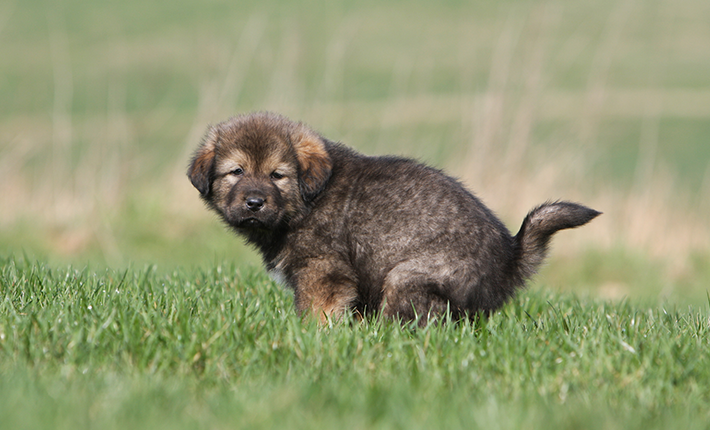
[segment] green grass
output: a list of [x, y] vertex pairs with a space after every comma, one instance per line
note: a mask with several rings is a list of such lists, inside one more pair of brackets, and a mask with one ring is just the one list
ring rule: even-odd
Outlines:
[[706, 428], [710, 415], [710, 315], [706, 306], [680, 309], [628, 301], [611, 303], [536, 289], [525, 292], [488, 319], [473, 322], [433, 324], [421, 329], [377, 319], [363, 323], [348, 321], [322, 327], [296, 317], [289, 294], [258, 271], [218, 265], [210, 269], [187, 269], [164, 273], [152, 266], [116, 271], [52, 267], [30, 260], [3, 258], [0, 268], [0, 421], [3, 428], [310, 428], [485, 428], [489, 429], [550, 428]]

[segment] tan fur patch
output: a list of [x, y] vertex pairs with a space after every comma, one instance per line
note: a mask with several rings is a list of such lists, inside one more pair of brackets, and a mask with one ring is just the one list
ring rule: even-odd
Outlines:
[[221, 157], [218, 162], [215, 173], [219, 176], [220, 175], [224, 175], [232, 171], [237, 168], [253, 169], [250, 165], [250, 157], [247, 157], [243, 152], [236, 149], [232, 149], [227, 157]]
[[337, 260], [324, 258], [309, 260], [307, 266], [299, 271], [298, 275], [299, 283], [302, 287], [297, 298], [296, 306], [302, 314], [310, 314], [318, 319], [322, 323], [326, 323], [329, 318], [340, 317], [350, 310], [357, 297], [355, 281], [346, 275], [351, 271]]
[[332, 167], [332, 162], [325, 148], [325, 146], [321, 138], [313, 132], [302, 125], [294, 132], [294, 145], [297, 154], [297, 158], [302, 170], [302, 179], [307, 193], [311, 193], [316, 191], [326, 182], [330, 175]]

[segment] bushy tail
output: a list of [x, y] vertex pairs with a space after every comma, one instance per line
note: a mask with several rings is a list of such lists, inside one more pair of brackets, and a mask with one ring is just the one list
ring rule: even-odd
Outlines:
[[517, 254], [518, 271], [523, 279], [530, 277], [536, 272], [546, 256], [551, 236], [559, 230], [577, 227], [585, 224], [602, 213], [578, 204], [562, 201], [545, 203], [531, 210], [525, 218], [519, 231], [515, 237], [515, 243]]

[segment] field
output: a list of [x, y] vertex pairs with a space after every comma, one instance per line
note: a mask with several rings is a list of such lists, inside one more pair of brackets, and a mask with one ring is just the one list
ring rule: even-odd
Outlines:
[[[219, 428], [224, 427], [469, 428], [707, 428], [709, 403], [710, 166], [710, 3], [700, 0], [606, 1], [359, 1], [166, 1], [8, 0], [0, 8], [0, 428]], [[549, 263], [522, 295], [490, 319], [414, 330], [384, 320], [319, 328], [296, 318], [289, 295], [264, 277], [257, 257], [205, 210], [185, 176], [186, 163], [207, 125], [252, 110], [274, 110], [307, 123], [327, 136], [370, 154], [399, 153], [441, 167], [462, 180], [515, 231], [528, 209], [548, 199], [575, 199], [605, 213], [583, 229], [556, 235]]]
[[710, 393], [709, 317], [707, 309], [646, 308], [626, 301], [616, 304], [539, 291], [525, 293], [489, 319], [473, 322], [434, 324], [418, 329], [383, 320], [361, 323], [347, 321], [320, 328], [295, 316], [289, 295], [260, 272], [219, 265], [210, 269], [159, 274], [154, 267], [104, 272], [51, 268], [24, 261], [4, 260], [0, 274], [4, 286], [0, 302], [0, 420], [5, 428], [305, 428], [474, 428], [499, 429], [570, 428], [639, 429], [658, 428], [708, 428]]

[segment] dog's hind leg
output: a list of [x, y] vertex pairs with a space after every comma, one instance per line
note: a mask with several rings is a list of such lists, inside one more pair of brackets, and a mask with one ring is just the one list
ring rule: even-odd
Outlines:
[[[431, 318], [441, 316], [449, 309], [454, 316], [458, 316], [459, 310], [451, 305], [446, 294], [447, 289], [444, 284], [450, 281], [449, 276], [442, 272], [443, 267], [427, 258], [412, 260], [401, 263], [389, 272], [385, 279], [383, 287], [383, 299], [381, 307], [382, 316], [409, 321], [418, 319], [419, 325], [426, 325]], [[423, 263], [422, 259], [426, 260], [430, 264]]]
[[441, 316], [446, 312], [448, 305], [448, 301], [441, 297], [428, 291], [430, 288], [421, 285], [411, 284], [388, 289], [383, 298], [381, 313], [385, 317], [399, 319], [403, 321], [410, 321], [417, 320], [420, 326], [426, 325], [430, 319]]

